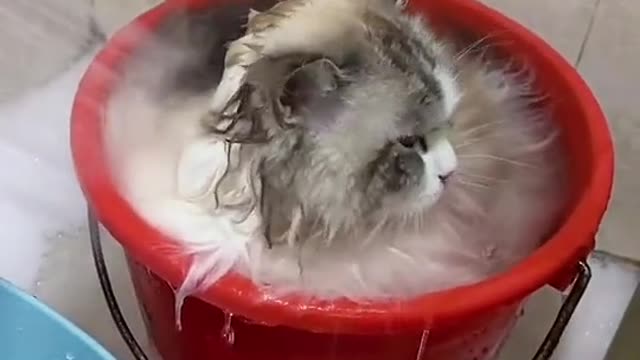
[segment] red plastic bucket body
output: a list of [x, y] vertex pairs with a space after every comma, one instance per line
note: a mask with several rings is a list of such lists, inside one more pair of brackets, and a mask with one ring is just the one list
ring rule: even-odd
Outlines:
[[[450, 329], [444, 337], [434, 327], [432, 331], [429, 324], [425, 324], [425, 331], [400, 333], [381, 331], [377, 334], [316, 333], [284, 326], [266, 326], [222, 310], [196, 298], [188, 298], [183, 306], [181, 318], [183, 329], [177, 330], [174, 312], [174, 291], [167, 283], [151, 272], [144, 266], [130, 259], [130, 270], [147, 329], [158, 351], [165, 360], [213, 359], [234, 360], [352, 360], [485, 360], [494, 359], [522, 311], [519, 303], [494, 309], [474, 318], [465, 319], [456, 330]], [[229, 341], [229, 336], [233, 336], [233, 345]]]
[[[187, 298], [182, 310], [182, 330], [176, 328], [173, 290], [184, 278], [190, 259], [181, 255], [175, 241], [152, 227], [135, 212], [118, 191], [108, 165], [102, 132], [104, 109], [118, 80], [117, 71], [146, 39], [138, 29], [125, 29], [109, 42], [90, 67], [80, 85], [72, 114], [72, 148], [77, 174], [86, 197], [99, 219], [123, 246], [129, 258], [131, 274], [150, 334], [165, 360], [235, 359], [310, 360], [416, 360], [486, 360], [494, 357], [516, 320], [527, 297], [544, 285], [566, 286], [575, 273], [576, 266], [594, 248], [594, 237], [609, 199], [613, 174], [613, 150], [606, 119], [589, 89], [572, 67], [544, 42], [519, 25], [479, 3], [469, 0], [413, 0], [412, 9], [423, 14], [440, 28], [455, 28], [457, 33], [472, 34], [476, 39], [489, 34], [505, 54], [525, 59], [536, 75], [540, 89], [551, 99], [553, 118], [562, 131], [562, 138], [570, 160], [569, 167], [574, 198], [563, 224], [538, 251], [510, 270], [481, 283], [426, 295], [408, 301], [355, 303], [344, 300], [330, 302], [294, 296], [277, 297], [238, 274], [228, 274], [197, 298]], [[177, 3], [191, 7], [216, 6], [221, 0], [176, 0], [157, 7], [136, 20], [134, 25], [152, 30], [178, 9]]]

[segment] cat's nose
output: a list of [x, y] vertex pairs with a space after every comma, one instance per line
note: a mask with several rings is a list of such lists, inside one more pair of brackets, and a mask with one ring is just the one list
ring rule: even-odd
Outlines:
[[441, 182], [441, 183], [446, 184], [453, 174], [453, 171], [443, 175], [438, 175], [438, 177]]

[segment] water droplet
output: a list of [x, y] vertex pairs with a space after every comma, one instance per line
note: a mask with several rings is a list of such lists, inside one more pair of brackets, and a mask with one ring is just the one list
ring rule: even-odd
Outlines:
[[75, 358], [75, 356], [71, 353], [66, 353], [65, 358], [65, 360], [74, 360]]
[[234, 345], [235, 341], [235, 333], [232, 326], [233, 318], [234, 315], [226, 312], [225, 317], [225, 322], [221, 332], [222, 339], [225, 341], [227, 345], [232, 346]]
[[416, 360], [422, 360], [426, 355], [427, 344], [430, 332], [430, 330], [428, 329], [423, 330], [423, 331], [421, 336], [417, 354]]

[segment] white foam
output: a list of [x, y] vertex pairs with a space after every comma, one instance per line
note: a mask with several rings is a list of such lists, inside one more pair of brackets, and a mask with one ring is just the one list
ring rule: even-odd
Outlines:
[[59, 233], [82, 222], [84, 215], [84, 202], [75, 178], [70, 154], [69, 139], [69, 122], [72, 102], [78, 82], [88, 63], [88, 56], [61, 76], [42, 88], [29, 92], [16, 101], [0, 105], [0, 159], [3, 169], [0, 173], [0, 217], [2, 221], [2, 238], [0, 242], [0, 275], [24, 288], [29, 288], [33, 285], [41, 259], [47, 248], [47, 239], [55, 237]]

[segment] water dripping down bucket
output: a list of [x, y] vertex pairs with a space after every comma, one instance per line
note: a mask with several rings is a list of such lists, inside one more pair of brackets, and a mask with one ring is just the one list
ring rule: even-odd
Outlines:
[[416, 360], [421, 360], [425, 359], [427, 346], [429, 335], [430, 330], [426, 329], [422, 332], [420, 339], [420, 341], [418, 345], [418, 349], [417, 353]]

